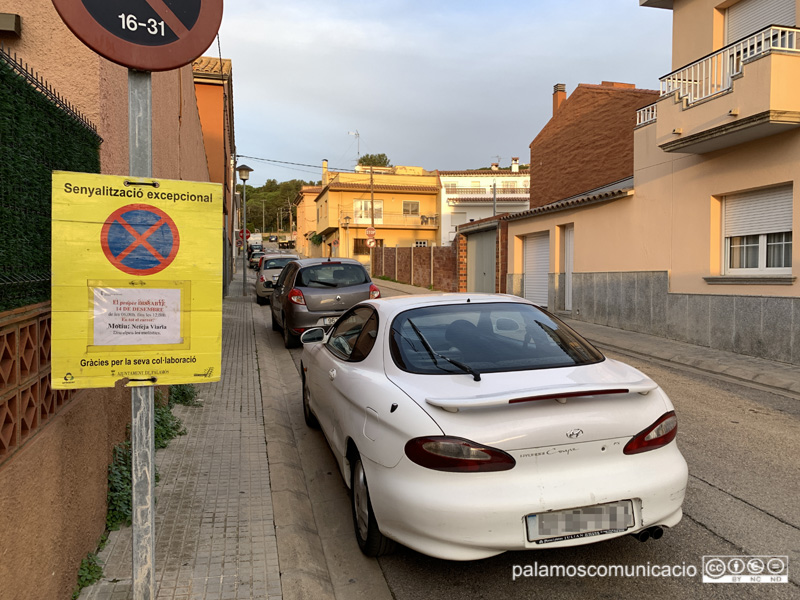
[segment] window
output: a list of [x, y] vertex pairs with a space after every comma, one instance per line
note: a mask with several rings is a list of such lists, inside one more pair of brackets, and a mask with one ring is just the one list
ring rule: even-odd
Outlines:
[[427, 247], [427, 240], [416, 240], [415, 243], [415, 247]]
[[419, 201], [403, 201], [403, 216], [419, 216]]
[[[369, 223], [372, 221], [371, 216], [371, 206], [373, 202], [369, 200], [356, 200], [354, 203], [354, 221], [357, 223]], [[374, 222], [379, 224], [382, 223], [383, 215], [383, 200], [374, 200]]]
[[[367, 238], [355, 238], [354, 241], [354, 249], [353, 251], [354, 255], [370, 255], [370, 248], [367, 244]], [[383, 247], [383, 239], [375, 239], [376, 245], [375, 247]]]
[[515, 189], [516, 187], [516, 181], [503, 181], [502, 184], [502, 188], [507, 189]]
[[392, 323], [390, 334], [390, 351], [395, 364], [404, 371], [421, 374], [440, 375], [464, 374], [465, 370], [456, 363], [461, 363], [480, 372], [506, 372], [592, 364], [604, 360], [603, 355], [577, 334], [555, 318], [526, 303], [505, 302], [446, 305], [433, 305], [409, 310], [398, 315]]
[[446, 183], [445, 186], [447, 193], [452, 194], [456, 193], [457, 183]]
[[792, 186], [783, 186], [776, 188], [726, 196], [724, 200], [725, 272], [730, 275], [775, 274], [791, 274], [792, 258]]
[[355, 362], [360, 361], [367, 357], [375, 343], [378, 330], [378, 322], [376, 312], [371, 307], [361, 306], [353, 309], [339, 320], [330, 335], [326, 345], [333, 354], [343, 359]]

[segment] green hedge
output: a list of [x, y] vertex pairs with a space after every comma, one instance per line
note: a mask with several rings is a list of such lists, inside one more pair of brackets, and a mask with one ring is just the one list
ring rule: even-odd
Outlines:
[[7, 55], [0, 50], [0, 312], [49, 300], [51, 279], [51, 171], [58, 170], [99, 173], [100, 169], [99, 151], [101, 140], [94, 131], [51, 92], [23, 70]]

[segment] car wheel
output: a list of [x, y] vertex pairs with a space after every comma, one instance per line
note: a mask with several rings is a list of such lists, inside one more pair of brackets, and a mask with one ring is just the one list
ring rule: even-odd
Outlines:
[[299, 340], [299, 336], [294, 335], [290, 330], [288, 323], [284, 323], [283, 328], [283, 334], [284, 344], [287, 349], [298, 347], [300, 344]]
[[262, 297], [257, 294], [256, 295], [256, 301], [258, 305], [264, 305], [267, 303], [265, 298]]
[[305, 375], [302, 379], [302, 397], [304, 418], [308, 427], [315, 429], [319, 429], [320, 425], [318, 420], [311, 410], [309, 403], [309, 394], [307, 381]]
[[395, 550], [395, 542], [384, 536], [379, 529], [371, 505], [366, 477], [360, 456], [356, 456], [351, 465], [351, 502], [353, 521], [356, 538], [362, 553], [370, 557], [376, 557], [388, 554]]
[[280, 331], [280, 327], [277, 322], [277, 319], [274, 312], [270, 310], [271, 314], [271, 327], [273, 331]]

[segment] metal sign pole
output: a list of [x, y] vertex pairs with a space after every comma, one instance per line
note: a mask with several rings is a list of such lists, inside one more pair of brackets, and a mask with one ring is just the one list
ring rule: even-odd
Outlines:
[[[134, 600], [154, 600], [156, 596], [154, 571], [155, 539], [154, 504], [155, 471], [154, 456], [154, 389], [152, 385], [132, 388], [131, 403], [132, 416], [131, 431], [132, 477], [132, 583]], [[130, 69], [128, 78], [129, 88], [129, 170], [132, 177], [152, 177], [152, 100], [151, 73]]]

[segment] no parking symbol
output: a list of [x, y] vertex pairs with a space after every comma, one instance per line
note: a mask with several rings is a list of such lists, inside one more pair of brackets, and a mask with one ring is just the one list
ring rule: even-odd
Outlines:
[[116, 268], [128, 274], [140, 276], [151, 275], [161, 271], [171, 264], [178, 252], [180, 244], [180, 237], [178, 229], [172, 218], [159, 208], [145, 204], [132, 204], [116, 209], [106, 220], [101, 231], [101, 246], [106, 257]]

